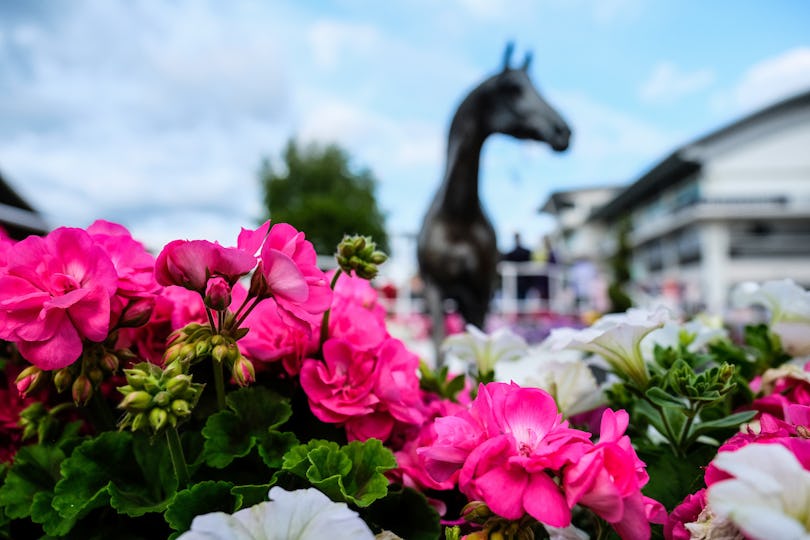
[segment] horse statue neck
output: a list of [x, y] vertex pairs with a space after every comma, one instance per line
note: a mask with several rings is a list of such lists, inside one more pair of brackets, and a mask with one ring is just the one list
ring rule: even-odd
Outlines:
[[448, 137], [447, 162], [443, 182], [435, 200], [444, 213], [456, 217], [470, 216], [477, 209], [481, 209], [478, 186], [480, 155], [484, 141], [490, 134], [480, 126], [480, 113], [476, 113], [477, 101], [474, 95], [470, 95], [459, 107], [451, 123]]

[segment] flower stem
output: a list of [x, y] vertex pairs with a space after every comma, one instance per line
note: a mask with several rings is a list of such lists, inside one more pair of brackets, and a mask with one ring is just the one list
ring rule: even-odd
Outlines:
[[[320, 351], [322, 348], [324, 343], [328, 338], [329, 330], [328, 330], [331, 308], [324, 312], [321, 324], [320, 337], [318, 350]], [[334, 291], [339, 277], [342, 273], [342, 268], [337, 268], [333, 277], [330, 284], [330, 288]]]
[[167, 444], [176, 476], [178, 480], [178, 485], [179, 489], [183, 489], [189, 482], [189, 474], [179, 435], [175, 427], [170, 426], [165, 429]]
[[226, 405], [225, 400], [225, 390], [223, 368], [222, 362], [212, 359], [212, 364], [218, 408], [220, 410], [224, 410]]

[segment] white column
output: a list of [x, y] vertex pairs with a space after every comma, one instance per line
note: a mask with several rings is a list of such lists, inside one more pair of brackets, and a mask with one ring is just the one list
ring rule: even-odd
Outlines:
[[729, 230], [724, 222], [710, 222], [703, 225], [700, 232], [701, 250], [701, 283], [707, 311], [713, 314], [722, 315], [727, 307], [727, 297], [729, 285], [728, 273], [729, 257]]

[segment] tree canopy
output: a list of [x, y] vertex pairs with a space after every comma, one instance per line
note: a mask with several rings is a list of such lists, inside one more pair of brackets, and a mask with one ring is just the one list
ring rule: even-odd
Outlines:
[[389, 244], [385, 226], [385, 217], [378, 207], [375, 195], [377, 181], [368, 168], [353, 171], [348, 153], [335, 144], [321, 145], [313, 143], [301, 147], [294, 139], [289, 139], [282, 155], [284, 165], [276, 167], [267, 158], [263, 162], [259, 173], [264, 195], [264, 203], [270, 218], [275, 222], [286, 222], [305, 232], [307, 239], [311, 241], [319, 254], [333, 254], [344, 234], [357, 234], [371, 236], [381, 250], [388, 251]]

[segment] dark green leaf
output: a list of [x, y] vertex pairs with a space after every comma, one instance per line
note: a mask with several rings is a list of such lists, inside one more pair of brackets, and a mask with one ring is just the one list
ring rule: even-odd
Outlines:
[[178, 492], [167, 509], [164, 516], [165, 520], [175, 531], [183, 532], [189, 529], [194, 518], [198, 515], [214, 512], [232, 513], [241, 503], [241, 497], [232, 493], [233, 484], [223, 481], [205, 481], [193, 485], [188, 488]]
[[361, 510], [361, 516], [376, 529], [388, 530], [403, 538], [410, 540], [433, 540], [440, 538], [441, 528], [439, 515], [429, 503], [423, 494], [410, 488], [402, 488], [396, 491], [391, 491], [383, 498], [376, 501], [367, 508]]
[[675, 396], [670, 395], [659, 387], [652, 387], [646, 391], [646, 397], [655, 404], [661, 407], [667, 407], [680, 409], [684, 409], [688, 408], [688, 404], [684, 402], [684, 400]]
[[690, 434], [690, 438], [695, 438], [700, 435], [708, 434], [715, 430], [720, 429], [736, 427], [740, 426], [741, 424], [750, 420], [757, 414], [757, 411], [742, 411], [719, 419], [693, 424]]
[[275, 483], [275, 481], [271, 481], [270, 483], [257, 485], [246, 485], [234, 486], [230, 492], [241, 500], [239, 508], [245, 508], [268, 500], [269, 490]]
[[271, 431], [259, 444], [259, 455], [267, 466], [271, 469], [278, 469], [282, 468], [284, 455], [292, 448], [299, 444], [295, 435], [290, 432], [285, 432]]
[[353, 464], [351, 472], [344, 484], [347, 494], [351, 496], [350, 501], [361, 507], [367, 506], [377, 499], [386, 496], [389, 483], [383, 472], [396, 467], [396, 461], [391, 451], [384, 447], [381, 441], [374, 439], [369, 439], [365, 442], [353, 441], [341, 449], [349, 458]]
[[4, 508], [7, 516], [14, 519], [29, 517], [32, 512], [32, 504], [37, 493], [52, 493], [55, 485], [59, 478], [59, 466], [66, 455], [58, 448], [40, 445], [30, 445], [20, 448], [15, 457], [14, 464], [8, 472], [4, 483], [0, 489], [0, 507]]
[[241, 389], [228, 395], [227, 400], [228, 410], [221, 411], [211, 416], [202, 431], [205, 441], [203, 453], [205, 462], [212, 467], [223, 468], [227, 466], [236, 458], [246, 456], [257, 443], [265, 439], [271, 430], [281, 425], [290, 418], [292, 411], [288, 401], [272, 391], [261, 387], [250, 387]]

